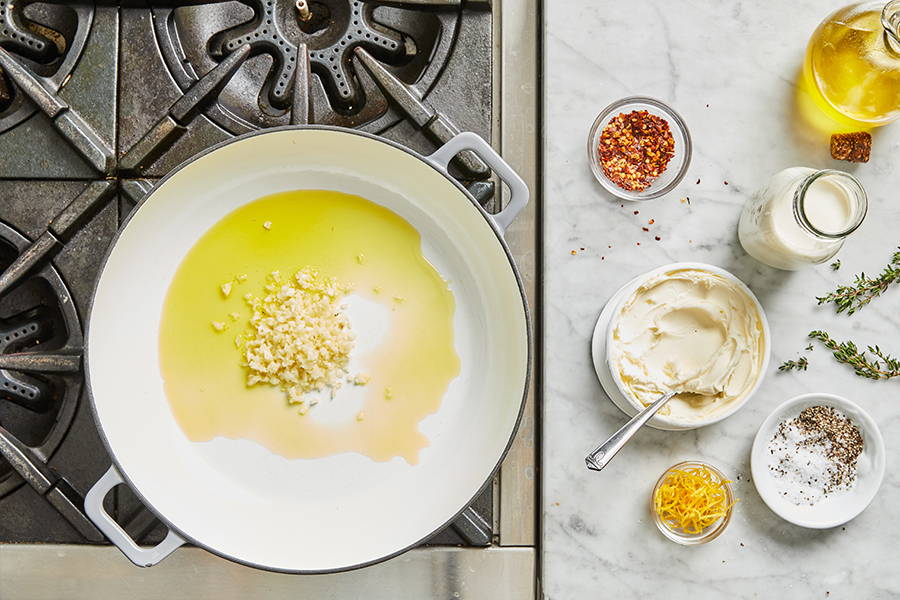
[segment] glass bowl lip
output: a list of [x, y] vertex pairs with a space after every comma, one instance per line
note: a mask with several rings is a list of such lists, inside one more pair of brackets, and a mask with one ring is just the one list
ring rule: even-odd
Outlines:
[[731, 505], [727, 510], [725, 516], [699, 534], [684, 534], [670, 528], [659, 516], [654, 507], [654, 499], [657, 491], [671, 471], [690, 466], [701, 466], [707, 468], [713, 472], [724, 482], [729, 481], [721, 470], [708, 462], [701, 460], [687, 460], [675, 464], [667, 468], [658, 479], [650, 495], [650, 510], [657, 527], [664, 536], [670, 540], [683, 545], [698, 545], [711, 541], [719, 536], [727, 527], [731, 520], [735, 501], [735, 496], [731, 483], [723, 483], [727, 499]]
[[[595, 119], [590, 129], [587, 141], [587, 150], [590, 167], [595, 179], [609, 192], [619, 199], [634, 201], [642, 201], [657, 198], [670, 192], [682, 181], [690, 165], [692, 156], [692, 142], [689, 130], [683, 119], [675, 110], [665, 103], [657, 99], [646, 96], [628, 96], [615, 101], [604, 108]], [[684, 140], [684, 149], [679, 154], [678, 150], [673, 160], [683, 155], [682, 163], [672, 180], [664, 186], [650, 192], [632, 192], [622, 189], [608, 179], [599, 163], [599, 159], [596, 154], [596, 140], [602, 123], [615, 111], [619, 111], [631, 105], [648, 105], [652, 107], [668, 120], [670, 127], [678, 130]]]

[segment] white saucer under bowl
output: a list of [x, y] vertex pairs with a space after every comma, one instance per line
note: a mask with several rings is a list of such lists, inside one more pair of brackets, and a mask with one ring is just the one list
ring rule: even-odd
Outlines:
[[[875, 421], [858, 405], [842, 397], [824, 393], [810, 393], [793, 398], [778, 406], [763, 422], [754, 440], [751, 453], [751, 470], [755, 486], [760, 496], [773, 512], [793, 524], [808, 528], [823, 529], [839, 526], [858, 516], [873, 500], [883, 480], [885, 468], [885, 443]], [[767, 447], [781, 421], [795, 417], [805, 408], [818, 405], [830, 406], [846, 415], [859, 429], [864, 441], [863, 450], [858, 460], [856, 484], [849, 491], [824, 498], [814, 505], [797, 505], [777, 492], [775, 479], [769, 471], [770, 455]]]
[[763, 327], [763, 334], [765, 341], [764, 357], [758, 380], [751, 391], [731, 408], [706, 420], [690, 423], [679, 422], [663, 415], [656, 415], [649, 420], [647, 425], [656, 429], [670, 431], [679, 431], [699, 428], [719, 421], [737, 412], [754, 394], [763, 380], [768, 369], [771, 341], [771, 336], [765, 312], [753, 293], [744, 283], [731, 273], [719, 267], [703, 263], [683, 262], [664, 265], [637, 276], [623, 286], [607, 301], [598, 318], [592, 337], [591, 351], [594, 368], [602, 388], [613, 403], [624, 413], [630, 417], [635, 416], [640, 410], [638, 406], [626, 397], [609, 364], [607, 349], [611, 332], [612, 321], [622, 304], [642, 283], [659, 274], [671, 271], [691, 269], [701, 270], [716, 274], [736, 283], [750, 298], [758, 310]]

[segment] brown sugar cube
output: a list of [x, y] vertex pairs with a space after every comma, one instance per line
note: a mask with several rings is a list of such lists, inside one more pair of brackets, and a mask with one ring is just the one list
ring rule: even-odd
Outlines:
[[870, 157], [872, 141], [871, 136], [868, 132], [852, 132], [854, 133], [832, 134], [830, 143], [831, 155], [834, 159], [855, 162], [868, 162]]

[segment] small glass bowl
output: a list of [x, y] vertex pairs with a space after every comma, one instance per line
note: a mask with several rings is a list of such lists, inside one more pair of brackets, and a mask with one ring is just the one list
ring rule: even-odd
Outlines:
[[730, 483], [724, 484], [727, 501], [730, 505], [725, 515], [713, 524], [698, 533], [689, 533], [673, 528], [661, 519], [654, 507], [654, 501], [657, 491], [671, 472], [675, 470], [696, 467], [705, 467], [714, 473], [722, 481], [728, 481], [721, 471], [708, 463], [697, 461], [685, 461], [674, 465], [665, 471], [656, 483], [650, 497], [650, 509], [655, 523], [664, 536], [677, 543], [684, 545], [698, 545], [711, 541], [720, 535], [730, 522], [734, 504], [734, 495]]
[[[671, 108], [658, 100], [647, 97], [634, 96], [621, 99], [607, 106], [598, 116], [591, 127], [587, 143], [587, 149], [591, 170], [596, 179], [608, 192], [621, 199], [633, 201], [649, 200], [668, 193], [680, 183], [687, 171], [691, 161], [692, 149], [690, 134], [682, 118]], [[623, 189], [614, 183], [606, 176], [600, 163], [598, 148], [601, 134], [611, 119], [621, 113], [629, 113], [635, 110], [645, 110], [652, 114], [665, 119], [668, 123], [675, 142], [674, 154], [662, 175], [653, 181], [651, 185], [642, 191], [631, 191]]]

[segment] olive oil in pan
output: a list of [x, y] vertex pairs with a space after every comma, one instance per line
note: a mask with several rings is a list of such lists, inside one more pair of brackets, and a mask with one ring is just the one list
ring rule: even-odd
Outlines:
[[[420, 234], [405, 220], [388, 209], [357, 196], [332, 191], [308, 190], [281, 193], [261, 198], [230, 213], [203, 235], [183, 260], [167, 292], [161, 321], [160, 362], [165, 390], [176, 419], [190, 440], [200, 442], [220, 436], [235, 439], [250, 439], [287, 458], [313, 458], [355, 451], [380, 462], [400, 457], [416, 465], [420, 450], [429, 443], [417, 426], [424, 417], [437, 411], [450, 382], [459, 374], [460, 362], [454, 347], [453, 322], [455, 302], [447, 283], [422, 254]], [[289, 276], [308, 265], [350, 287], [353, 293], [385, 306], [391, 319], [384, 339], [376, 350], [360, 357], [364, 366], [358, 371], [369, 376], [360, 417], [338, 423], [317, 421], [314, 408], [301, 416], [281, 389], [262, 383], [248, 388], [235, 337], [245, 331], [251, 313], [243, 295], [262, 296], [267, 275], [276, 270]], [[235, 281], [227, 298], [220, 289], [222, 283]], [[225, 325], [225, 331], [215, 331], [212, 320]], [[342, 389], [334, 399], [321, 402], [341, 402]]]

